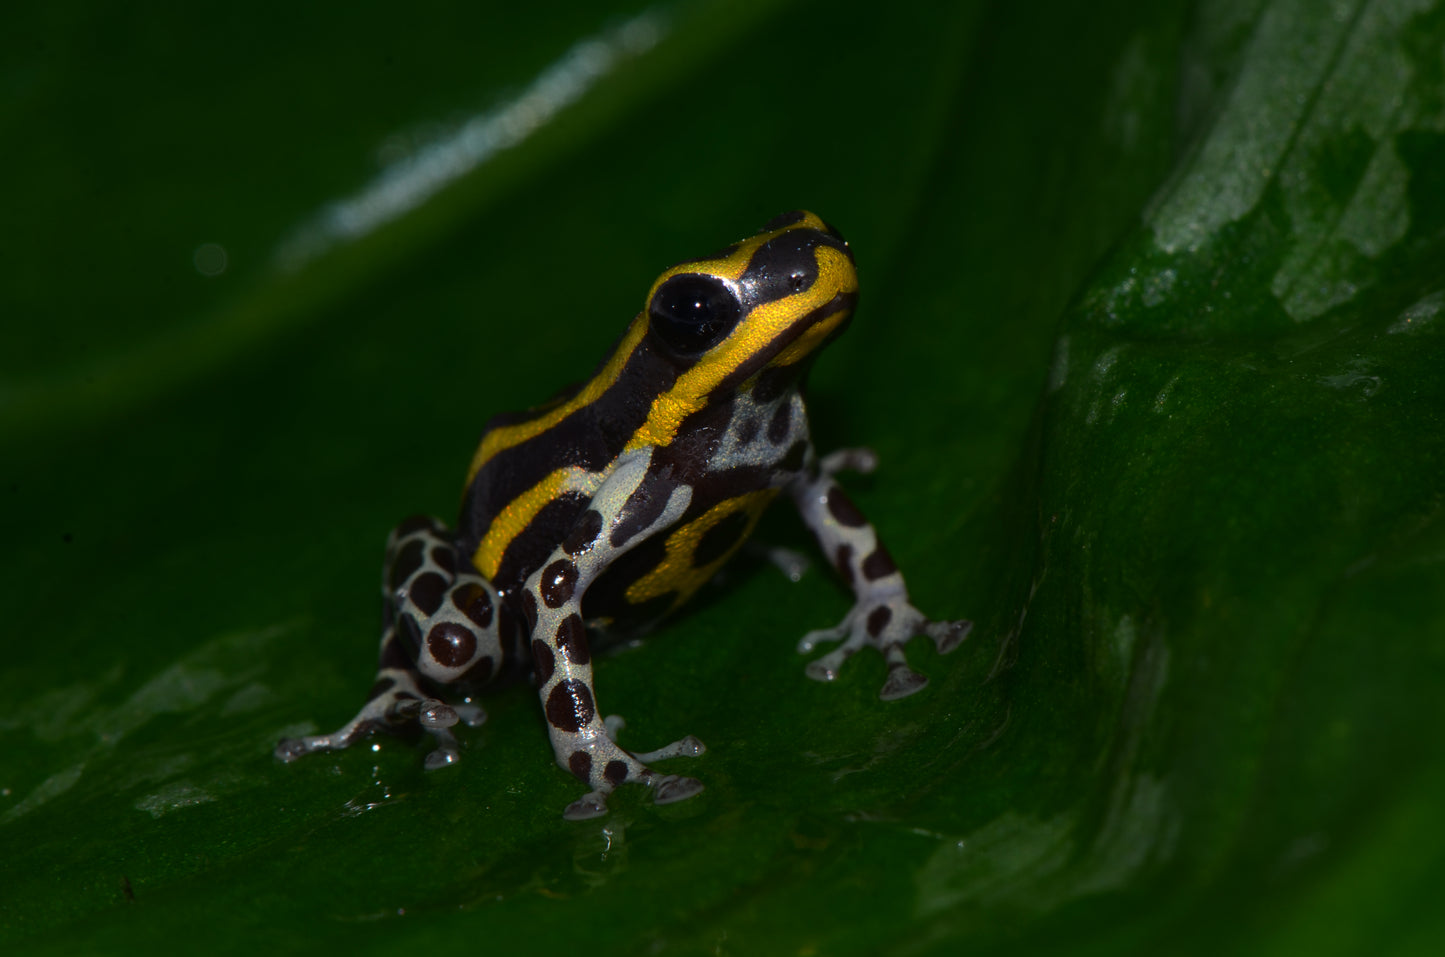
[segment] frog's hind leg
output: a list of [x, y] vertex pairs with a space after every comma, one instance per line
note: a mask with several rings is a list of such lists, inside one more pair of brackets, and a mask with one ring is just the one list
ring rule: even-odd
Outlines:
[[274, 751], [277, 757], [288, 762], [312, 751], [342, 749], [380, 729], [397, 730], [413, 721], [436, 739], [437, 747], [426, 759], [428, 769], [445, 766], [459, 759], [459, 747], [451, 728], [460, 721], [474, 727], [486, 720], [481, 708], [472, 704], [450, 705], [429, 691], [433, 687], [458, 681], [480, 686], [499, 674], [516, 653], [504, 654], [496, 591], [457, 552], [444, 526], [433, 518], [412, 518], [398, 526], [389, 538], [382, 586], [384, 603], [383, 627], [377, 675], [365, 706], [346, 724], [333, 733], [281, 740]]

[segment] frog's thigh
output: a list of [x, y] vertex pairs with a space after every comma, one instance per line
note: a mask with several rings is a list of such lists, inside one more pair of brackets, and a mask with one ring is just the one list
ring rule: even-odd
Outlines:
[[[558, 765], [592, 787], [592, 792], [569, 807], [565, 816], [576, 819], [600, 815], [606, 811], [605, 797], [617, 786], [628, 781], [653, 786], [657, 803], [681, 800], [702, 790], [694, 779], [653, 773], [639, 757], [619, 747], [610, 738], [598, 710], [588, 642], [580, 607], [587, 587], [620, 555], [676, 523], [690, 502], [690, 490], [649, 469], [650, 451], [619, 466], [594, 497], [590, 506], [545, 565], [529, 579], [521, 600], [530, 630], [540, 697]], [[702, 744], [690, 736], [646, 757], [701, 753]]]
[[378, 729], [394, 727], [414, 720], [437, 740], [438, 749], [427, 757], [428, 768], [453, 763], [460, 754], [450, 728], [460, 720], [475, 726], [486, 718], [476, 706], [451, 706], [424, 691], [422, 675], [443, 683], [463, 677], [480, 683], [500, 670], [501, 652], [494, 611], [497, 605], [494, 590], [457, 556], [446, 528], [434, 518], [416, 517], [405, 521], [390, 534], [383, 572], [383, 626], [376, 677], [365, 704], [352, 720], [333, 733], [281, 741], [275, 754], [287, 761], [313, 751], [344, 748]]

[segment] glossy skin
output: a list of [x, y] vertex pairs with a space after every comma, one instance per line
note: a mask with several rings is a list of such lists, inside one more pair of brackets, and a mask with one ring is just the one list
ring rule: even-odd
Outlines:
[[703, 789], [693, 778], [656, 773], [649, 762], [704, 751], [691, 735], [652, 753], [632, 753], [617, 746], [597, 706], [589, 634], [644, 627], [684, 604], [737, 551], [772, 498], [786, 492], [833, 565], [854, 592], [856, 603], [839, 626], [810, 633], [798, 644], [801, 652], [829, 640], [841, 646], [808, 666], [809, 677], [831, 681], [847, 656], [868, 645], [884, 654], [890, 672], [879, 697], [892, 700], [922, 689], [927, 680], [907, 667], [902, 645], [916, 634], [928, 634], [945, 653], [967, 636], [969, 621], [931, 622], [911, 605], [902, 576], [874, 531], [832, 477], [841, 470], [871, 471], [875, 461], [868, 450], [844, 450], [818, 460], [811, 444], [800, 382], [816, 351], [846, 328], [856, 301], [857, 281], [851, 252], [840, 236], [813, 213], [793, 212], [774, 219], [761, 233], [706, 258], [676, 265], [658, 277], [641, 312], [591, 379], [535, 410], [497, 417], [488, 425], [469, 472], [461, 518], [455, 531], [428, 517], [408, 519], [391, 534], [383, 579], [384, 624], [377, 681], [362, 712], [335, 733], [281, 741], [275, 753], [288, 761], [311, 751], [345, 747], [374, 730], [415, 721], [439, 741], [427, 767], [448, 765], [460, 756], [452, 725], [485, 720], [479, 707], [444, 703], [444, 688], [466, 694], [501, 678], [530, 672], [539, 691], [557, 763], [591, 788], [564, 812], [571, 820], [600, 816], [614, 787], [631, 782], [652, 787], [658, 804], [685, 799]]

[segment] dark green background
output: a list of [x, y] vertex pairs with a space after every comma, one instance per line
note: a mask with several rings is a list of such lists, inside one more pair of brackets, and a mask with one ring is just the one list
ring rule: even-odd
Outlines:
[[[522, 97], [582, 40], [612, 43], [643, 7], [310, 5], [287, 7], [40, 5], [3, 14], [0, 276], [0, 579], [8, 608], [0, 717], [0, 946], [34, 953], [299, 950], [524, 953], [1438, 953], [1445, 944], [1445, 760], [1445, 8], [1439, 3], [1288, 0], [923, 5], [693, 1], [645, 9], [658, 43], [616, 55], [565, 108], [404, 216], [287, 259], [332, 203], [365, 194], [389, 167]], [[580, 788], [552, 765], [541, 716], [525, 687], [499, 694], [456, 768], [424, 774], [421, 749], [396, 740], [282, 766], [269, 753], [278, 736], [349, 717], [371, 677], [381, 544], [391, 523], [421, 509], [450, 517], [480, 423], [584, 375], [636, 309], [654, 274], [799, 205], [821, 213], [853, 241], [864, 294], [853, 328], [817, 364], [810, 394], [819, 445], [871, 444], [883, 467], [849, 486], [891, 546], [925, 612], [978, 621], [972, 639], [947, 659], [919, 639], [910, 656], [933, 684], [905, 702], [878, 703], [882, 661], [860, 654], [831, 686], [805, 680], [793, 641], [845, 613], [846, 593], [819, 568], [798, 584], [750, 565], [644, 645], [602, 659], [600, 704], [629, 718], [623, 744], [647, 749], [691, 731], [711, 746], [688, 770], [708, 785], [700, 798], [659, 809], [628, 788], [600, 822], [564, 823], [559, 814]], [[764, 524], [769, 540], [803, 546], [806, 537], [782, 511]], [[192, 262], [202, 243], [226, 248], [227, 270], [208, 278]]]

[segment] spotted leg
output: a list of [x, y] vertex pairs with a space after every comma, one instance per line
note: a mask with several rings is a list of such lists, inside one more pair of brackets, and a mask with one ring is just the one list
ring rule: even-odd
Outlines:
[[653, 451], [647, 448], [625, 456], [595, 492], [589, 506], [543, 567], [531, 576], [520, 599], [532, 639], [536, 679], [557, 763], [592, 789], [565, 809], [563, 817], [579, 821], [607, 813], [606, 797], [620, 784], [637, 782], [653, 789], [656, 804], [680, 801], [701, 792], [703, 786], [696, 779], [655, 773], [645, 763], [673, 756], [702, 754], [705, 746], [691, 735], [654, 752], [636, 753], [625, 750], [614, 741], [598, 709], [588, 641], [580, 607], [587, 588], [619, 555], [674, 524], [689, 505], [690, 489], [671, 480], [668, 471], [651, 469]]
[[808, 653], [822, 642], [842, 642], [838, 648], [807, 665], [806, 674], [817, 680], [834, 680], [845, 660], [867, 645], [881, 651], [888, 665], [888, 676], [880, 693], [881, 700], [899, 699], [924, 688], [928, 679], [908, 667], [903, 645], [916, 634], [927, 634], [942, 654], [955, 649], [972, 629], [971, 620], [932, 621], [911, 605], [903, 577], [872, 527], [832, 476], [842, 470], [870, 473], [877, 465], [876, 455], [869, 449], [842, 449], [823, 458], [815, 473], [804, 473], [789, 489], [805, 523], [812, 529], [822, 549], [854, 593], [855, 603], [838, 627], [810, 631], [798, 644], [799, 653]]
[[437, 748], [426, 757], [429, 770], [451, 764], [459, 757], [459, 747], [451, 728], [459, 722], [479, 726], [487, 716], [473, 704], [450, 705], [426, 692], [430, 684], [483, 684], [501, 672], [508, 661], [516, 658], [515, 637], [503, 633], [516, 630], [510, 619], [503, 623], [497, 593], [455, 549], [445, 527], [435, 519], [416, 517], [399, 525], [389, 537], [382, 586], [384, 604], [383, 627], [377, 675], [366, 704], [351, 721], [333, 733], [281, 740], [274, 751], [277, 757], [288, 762], [313, 751], [345, 748], [378, 729], [394, 729], [414, 720], [436, 740]]

